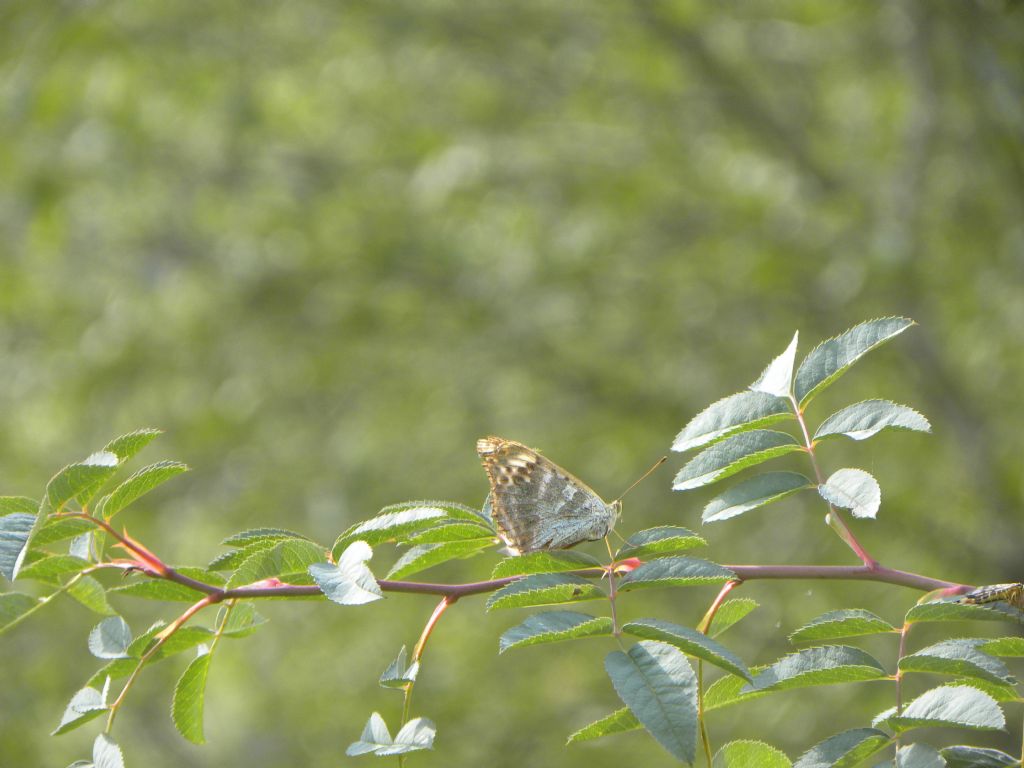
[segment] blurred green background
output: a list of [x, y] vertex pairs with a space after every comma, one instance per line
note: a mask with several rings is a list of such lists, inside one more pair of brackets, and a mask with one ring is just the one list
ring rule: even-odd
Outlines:
[[[902, 313], [922, 324], [869, 358], [813, 403], [812, 423], [853, 400], [879, 396], [914, 405], [932, 420], [935, 435], [884, 434], [864, 444], [831, 443], [822, 450], [824, 467], [864, 466], [883, 484], [880, 519], [854, 528], [883, 564], [974, 584], [1023, 579], [1020, 381], [1024, 378], [1024, 12], [1012, 2], [486, 2], [19, 2], [0, 6], [0, 493], [38, 496], [50, 474], [123, 432], [149, 425], [168, 431], [141, 459], [183, 459], [194, 468], [123, 515], [128, 529], [171, 562], [205, 564], [222, 538], [243, 527], [286, 526], [324, 541], [388, 503], [426, 496], [480, 504], [488, 488], [473, 443], [490, 432], [532, 444], [612, 499], [667, 450], [676, 431], [708, 402], [745, 387], [800, 328], [803, 349], [866, 318]], [[396, 723], [400, 700], [375, 682], [400, 645], [413, 643], [434, 599], [397, 596], [353, 610], [315, 601], [260, 606], [272, 622], [247, 641], [221, 644], [209, 679], [206, 747], [189, 746], [169, 724], [169, 699], [182, 659], [152, 668], [133, 691], [115, 732], [133, 765], [337, 765], [373, 709]], [[564, 749], [566, 734], [619, 706], [601, 667], [607, 643], [530, 648], [496, 657], [498, 635], [522, 616], [484, 613], [481, 597], [458, 604], [435, 632], [413, 707], [438, 722], [437, 752], [409, 759], [414, 766], [667, 764], [668, 756], [638, 733]], [[88, 754], [94, 728], [50, 739], [66, 702], [97, 665], [85, 648], [94, 616], [67, 600], [1, 638], [0, 765], [61, 765]], [[712, 739], [764, 738], [795, 756], [822, 737], [860, 725], [894, 702], [890, 683], [778, 696], [713, 716]], [[766, 663], [787, 650], [785, 634], [826, 609], [863, 606], [895, 622], [919, 595], [905, 589], [867, 584], [755, 582], [739, 591], [763, 603], [728, 643], [751, 663]], [[707, 529], [709, 558], [726, 563], [853, 563], [851, 555], [822, 523], [824, 508], [807, 496]], [[682, 495], [668, 489], [680, 456], [628, 498], [622, 532], [661, 522], [698, 527], [701, 507], [720, 487]], [[708, 589], [630, 596], [622, 611], [693, 624], [714, 592]], [[493, 552], [425, 575], [426, 579], [483, 579], [499, 555]], [[136, 632], [167, 611], [123, 598], [119, 603]], [[866, 645], [891, 664], [893, 641]], [[395, 554], [381, 547], [373, 563], [380, 573]]]

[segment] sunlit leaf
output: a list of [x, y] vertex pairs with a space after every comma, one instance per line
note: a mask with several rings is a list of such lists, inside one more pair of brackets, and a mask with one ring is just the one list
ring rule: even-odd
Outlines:
[[672, 446], [673, 451], [682, 452], [706, 445], [735, 433], [762, 427], [793, 416], [791, 405], [787, 399], [761, 392], [745, 391], [728, 396], [714, 403], [695, 416], [676, 437]]
[[151, 428], [144, 428], [126, 434], [112, 440], [104, 447], [104, 451], [110, 452], [116, 455], [122, 463], [136, 454], [157, 437], [162, 434], [162, 430]]
[[211, 658], [210, 653], [203, 653], [195, 658], [188, 666], [176, 685], [172, 703], [172, 719], [179, 732], [189, 741], [196, 744], [201, 744], [205, 742], [203, 730], [203, 717], [205, 689]]
[[691, 586], [721, 583], [735, 578], [735, 574], [725, 567], [702, 559], [682, 556], [660, 558], [644, 563], [624, 576], [620, 581], [620, 589], [627, 591], [641, 588], [679, 586]]
[[796, 332], [786, 350], [770, 363], [754, 383], [750, 385], [749, 390], [756, 392], [762, 392], [782, 398], [788, 398], [792, 389], [792, 381], [795, 356], [800, 332]]
[[952, 675], [962, 677], [974, 677], [997, 684], [1013, 684], [1015, 680], [1003, 662], [977, 648], [979, 641], [954, 639], [940, 642], [903, 657], [899, 662], [899, 669], [905, 672], [927, 672]]
[[862, 323], [833, 338], [826, 340], [812, 350], [801, 363], [796, 373], [794, 385], [795, 395], [802, 408], [815, 395], [833, 382], [866, 353], [886, 342], [913, 325], [913, 321], [900, 317], [886, 317]]
[[387, 579], [402, 579], [436, 565], [455, 559], [465, 558], [478, 554], [494, 545], [494, 538], [476, 538], [478, 539], [450, 541], [441, 543], [417, 545], [409, 548], [395, 564], [387, 575]]
[[505, 631], [499, 639], [499, 654], [513, 648], [523, 646], [560, 641], [568, 639], [606, 635], [610, 635], [612, 631], [612, 623], [609, 617], [597, 617], [570, 611], [550, 611], [529, 616], [524, 622]]
[[876, 718], [875, 725], [884, 724], [898, 732], [918, 727], [959, 727], [980, 730], [999, 730], [1005, 728], [1005, 720], [1002, 710], [994, 699], [976, 688], [968, 685], [947, 685], [929, 690], [908, 704], [899, 717], [893, 710]]
[[812, 686], [879, 679], [887, 675], [880, 663], [866, 652], [852, 646], [823, 646], [807, 649], [785, 656], [756, 675], [749, 689], [754, 690], [782, 690]]
[[598, 569], [602, 568], [600, 561], [582, 552], [566, 551], [538, 551], [527, 554], [505, 558], [496, 565], [491, 574], [491, 579], [495, 580], [518, 575], [524, 575], [536, 573], [547, 573], [589, 569]]
[[762, 742], [750, 740], [736, 740], [723, 745], [715, 755], [712, 764], [712, 768], [792, 768], [792, 764], [786, 755], [776, 748]]
[[895, 632], [896, 628], [871, 612], [860, 609], [841, 609], [820, 615], [795, 631], [788, 637], [792, 643], [827, 640], [889, 632]]
[[930, 423], [923, 415], [906, 406], [878, 399], [859, 402], [849, 406], [831, 415], [821, 423], [816, 431], [813, 439], [817, 441], [828, 437], [845, 436], [854, 440], [863, 440], [871, 437], [885, 429], [893, 429], [926, 432], [931, 432]]
[[793, 768], [852, 768], [887, 746], [892, 738], [884, 732], [873, 728], [857, 728], [834, 735], [815, 745], [798, 758]]
[[785, 471], [778, 471], [760, 474], [733, 486], [710, 501], [703, 510], [702, 522], [707, 523], [725, 520], [785, 498], [801, 490], [813, 488], [814, 484], [802, 474]]
[[751, 681], [751, 676], [744, 662], [733, 653], [713, 639], [702, 633], [692, 629], [657, 619], [641, 619], [625, 623], [622, 628], [623, 633], [650, 640], [657, 640], [675, 646], [687, 654], [704, 660], [730, 673]]
[[759, 606], [756, 601], [750, 598], [736, 598], [725, 601], [718, 609], [713, 618], [708, 631], [709, 636], [716, 638], [742, 619]]
[[112, 492], [103, 498], [97, 506], [96, 514], [109, 519], [142, 496], [173, 477], [187, 471], [188, 467], [180, 462], [170, 461], [163, 461], [140, 469], [123, 482]]
[[760, 429], [729, 437], [707, 448], [688, 462], [674, 478], [673, 489], [682, 491], [698, 488], [721, 480], [746, 468], [803, 448], [794, 437], [786, 433]]
[[706, 541], [701, 537], [688, 529], [677, 526], [660, 526], [652, 528], [645, 529], [631, 535], [616, 553], [616, 559], [655, 556], [689, 549], [705, 545]]
[[570, 735], [567, 742], [569, 744], [592, 740], [607, 735], [635, 730], [643, 727], [628, 707], [624, 707], [607, 716], [584, 727]]
[[556, 604], [604, 598], [606, 593], [591, 581], [575, 575], [563, 573], [561, 574], [533, 574], [514, 581], [495, 592], [489, 597], [486, 604], [487, 610]]

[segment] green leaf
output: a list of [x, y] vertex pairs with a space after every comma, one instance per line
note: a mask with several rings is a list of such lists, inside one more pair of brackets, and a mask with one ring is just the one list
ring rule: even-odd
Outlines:
[[336, 565], [329, 563], [318, 563], [310, 565], [308, 570], [327, 598], [342, 605], [360, 605], [380, 599], [384, 596], [371, 571], [365, 564], [372, 556], [372, 549], [365, 541], [355, 541], [347, 547]]
[[159, 435], [163, 434], [162, 430], [150, 428], [144, 428], [126, 434], [112, 440], [104, 447], [104, 451], [108, 451], [119, 457], [121, 463], [132, 457]]
[[885, 429], [894, 429], [927, 432], [931, 432], [931, 425], [923, 415], [908, 407], [885, 400], [875, 399], [856, 403], [840, 410], [823, 421], [812, 438], [816, 441], [830, 437], [843, 436], [859, 441], [869, 438]]
[[176, 727], [183, 737], [195, 744], [201, 744], [205, 742], [203, 730], [203, 717], [205, 688], [212, 655], [207, 652], [196, 657], [188, 666], [178, 681], [174, 692], [172, 704], [172, 719]]
[[674, 647], [663, 643], [643, 640], [637, 643], [626, 652], [613, 651], [606, 657], [605, 668], [619, 696], [649, 733], [673, 756], [685, 762], [692, 763], [695, 756], [697, 737], [697, 683], [696, 678], [684, 654]]
[[[25, 511], [13, 512], [0, 517], [0, 573], [9, 580], [13, 582], [15, 575], [15, 567], [21, 554], [24, 549], [35, 523], [37, 506], [31, 512]], [[0, 501], [0, 509], [22, 508], [18, 502], [22, 501], [21, 497], [3, 497]], [[29, 499], [23, 501], [31, 503]]]
[[912, 320], [900, 317], [886, 317], [862, 323], [833, 338], [826, 340], [811, 351], [799, 366], [795, 379], [795, 395], [801, 407], [805, 406], [810, 399], [833, 382], [866, 353], [888, 341], [914, 324]]
[[188, 467], [183, 463], [171, 461], [162, 461], [140, 469], [123, 482], [111, 493], [103, 498], [97, 506], [96, 514], [101, 515], [107, 520], [142, 496], [173, 477], [187, 471]]
[[770, 394], [780, 398], [788, 398], [792, 390], [792, 379], [795, 356], [800, 332], [796, 332], [786, 350], [772, 361], [753, 384], [748, 388], [754, 392], [761, 392]]
[[792, 768], [792, 764], [786, 755], [776, 748], [762, 742], [749, 740], [738, 740], [724, 744], [716, 754], [712, 763], [712, 768]]
[[906, 622], [911, 623], [927, 621], [958, 621], [962, 620], [1019, 621], [1019, 617], [1024, 614], [1001, 603], [994, 603], [983, 605], [966, 604], [947, 601], [933, 601], [916, 605], [909, 610], [905, 618]]
[[714, 403], [692, 418], [675, 439], [672, 446], [673, 451], [684, 452], [716, 441], [735, 433], [765, 426], [793, 416], [791, 405], [787, 399], [761, 392], [745, 391], [728, 396]]
[[972, 686], [956, 684], [938, 687], [927, 691], [905, 707], [901, 716], [896, 716], [894, 711], [886, 717], [884, 712], [881, 721], [876, 720], [876, 725], [883, 723], [898, 732], [917, 727], [959, 727], [980, 730], [1002, 730], [1005, 726], [1005, 718], [997, 702], [985, 693]]
[[[751, 690], [749, 686], [744, 679], [734, 676], [724, 676], [715, 681], [705, 692], [704, 701], [705, 712], [760, 698], [769, 695], [767, 691]], [[757, 667], [750, 670], [753, 674], [762, 671], [765, 667]]]
[[101, 615], [111, 616], [116, 615], [116, 611], [112, 608], [106, 598], [105, 588], [95, 579], [91, 576], [84, 576], [79, 579], [69, 586], [67, 590], [68, 594], [88, 609]]
[[401, 579], [447, 561], [473, 556], [494, 545], [494, 538], [479, 538], [470, 540], [418, 545], [407, 550], [395, 564], [387, 575], [387, 579]]
[[977, 646], [982, 651], [993, 656], [1008, 657], [1024, 657], [1024, 637], [1015, 637], [1017, 636], [985, 640]]
[[800, 756], [794, 765], [794, 768], [852, 768], [887, 746], [891, 740], [890, 736], [884, 732], [873, 728], [856, 728], [834, 735], [817, 744]]
[[886, 677], [886, 672], [880, 663], [869, 654], [857, 648], [848, 646], [823, 646], [806, 649], [785, 656], [758, 674], [750, 686], [751, 690], [784, 690], [812, 686], [878, 679]]
[[113, 587], [108, 590], [108, 594], [112, 594], [159, 601], [184, 602], [193, 603], [205, 596], [205, 593], [184, 585], [162, 579], [147, 579], [117, 587]]
[[819, 493], [826, 501], [835, 506], [851, 510], [854, 517], [874, 519], [880, 506], [881, 498], [881, 489], [875, 478], [865, 471], [854, 468], [846, 468], [835, 471], [819, 489]]
[[487, 537], [490, 543], [494, 543], [494, 535], [492, 531], [477, 523], [461, 521], [445, 522], [405, 538], [405, 542], [412, 545], [459, 541], [476, 539]]
[[221, 554], [214, 558], [207, 567], [211, 571], [237, 570], [249, 557], [258, 552], [269, 550], [282, 541], [309, 541], [304, 539], [259, 538], [245, 545]]
[[414, 682], [418, 674], [419, 662], [414, 662], [407, 667], [406, 662], [406, 647], [403, 645], [397, 657], [387, 668], [378, 680], [381, 687], [403, 689], [410, 683]]
[[627, 591], [640, 588], [674, 586], [688, 586], [714, 584], [735, 579], [735, 574], [723, 566], [701, 559], [682, 556], [660, 558], [644, 563], [624, 576], [620, 582], [620, 590]]
[[867, 635], [897, 631], [895, 627], [869, 611], [858, 609], [843, 609], [828, 612], [817, 617], [795, 631], [788, 637], [791, 642], [798, 643]]
[[619, 560], [631, 557], [659, 556], [663, 554], [686, 550], [696, 547], [706, 545], [706, 541], [701, 537], [688, 529], [677, 526], [660, 526], [652, 528], [644, 529], [631, 535], [616, 553], [615, 558]]
[[1021, 765], [1017, 759], [999, 750], [969, 746], [951, 746], [941, 750], [941, 754], [946, 761], [947, 768], [1005, 768]]
[[42, 524], [38, 531], [32, 538], [33, 547], [39, 547], [60, 541], [77, 537], [85, 533], [95, 531], [95, 524], [89, 520], [78, 518], [54, 518], [50, 517]]
[[[102, 684], [108, 677], [116, 680], [127, 676], [135, 670], [143, 653], [150, 648], [155, 641], [153, 636], [167, 625], [159, 623], [145, 633], [135, 639], [126, 651], [127, 657], [110, 661], [89, 678], [86, 685], [95, 686]], [[169, 636], [151, 656], [147, 663], [152, 664], [213, 641], [214, 633], [205, 627], [186, 626]]]
[[803, 448], [794, 437], [786, 433], [768, 430], [754, 430], [729, 437], [707, 448], [692, 459], [681, 469], [674, 479], [673, 490], [690, 490], [714, 483], [746, 468]]
[[492, 594], [488, 599], [486, 605], [487, 611], [502, 608], [514, 608], [556, 604], [604, 598], [606, 594], [593, 583], [581, 577], [570, 574], [533, 574], [512, 582]]
[[232, 535], [221, 542], [224, 546], [239, 547], [245, 547], [255, 542], [276, 542], [289, 539], [296, 539], [310, 541], [308, 537], [293, 531], [281, 528], [261, 527], [262, 528], [249, 529]]
[[589, 569], [599, 569], [603, 567], [598, 560], [581, 552], [565, 551], [536, 551], [528, 554], [510, 557], [503, 560], [496, 565], [491, 574], [491, 579], [495, 580], [518, 575], [559, 572]]
[[397, 511], [383, 512], [370, 519], [352, 526], [338, 537], [332, 550], [335, 557], [351, 542], [361, 540], [372, 546], [383, 542], [396, 541], [409, 534], [432, 526], [448, 516], [445, 510], [438, 507], [426, 506], [401, 509]]
[[650, 640], [657, 640], [676, 647], [685, 653], [704, 660], [730, 673], [752, 682], [751, 674], [742, 660], [722, 645], [702, 633], [692, 629], [656, 619], [640, 619], [623, 624], [622, 631], [634, 636]]
[[450, 521], [472, 522], [482, 526], [490, 537], [495, 536], [493, 524], [488, 516], [483, 515], [480, 511], [454, 502], [436, 501], [411, 501], [385, 507], [373, 518], [355, 525], [339, 536], [332, 550], [336, 560], [342, 549], [354, 540], [363, 540], [372, 545], [387, 541], [402, 542], [407, 541], [409, 535], [432, 527], [441, 522]]
[[759, 474], [732, 487], [714, 498], [705, 506], [702, 516], [702, 523], [715, 522], [731, 518], [752, 510], [783, 499], [801, 490], [813, 488], [814, 484], [802, 474], [785, 471], [777, 471]]
[[607, 716], [584, 727], [570, 735], [566, 744], [577, 743], [592, 740], [607, 735], [635, 730], [643, 727], [628, 707], [624, 707]]
[[93, 764], [94, 768], [124, 768], [125, 765], [123, 755], [120, 748], [114, 740], [107, 733], [101, 733], [95, 738], [93, 746]]
[[34, 518], [39, 508], [39, 502], [28, 497], [14, 496], [0, 496], [0, 516], [7, 516], [13, 514], [25, 514], [30, 515]]
[[758, 603], [750, 598], [736, 598], [724, 602], [718, 609], [711, 622], [708, 633], [710, 637], [716, 638], [742, 619], [757, 607]]
[[48, 483], [46, 489], [46, 498], [52, 511], [59, 511], [70, 499], [77, 499], [80, 504], [85, 505], [114, 474], [119, 466], [118, 456], [111, 451], [101, 451], [91, 455], [81, 462], [68, 465], [58, 472]]
[[499, 654], [512, 648], [543, 643], [555, 642], [575, 638], [610, 635], [612, 631], [612, 621], [607, 617], [597, 617], [570, 611], [550, 611], [529, 616], [524, 622], [505, 631], [499, 639]]
[[19, 575], [20, 579], [29, 579], [53, 586], [60, 586], [64, 577], [71, 574], [80, 572], [91, 564], [87, 561], [70, 555], [50, 555], [41, 558], [23, 566]]
[[1024, 701], [1018, 692], [1015, 684], [1009, 684], [1003, 683], [999, 684], [973, 677], [965, 677], [956, 679], [950, 682], [972, 686], [985, 693], [1000, 703]]
[[325, 553], [320, 545], [304, 539], [289, 539], [278, 542], [270, 547], [254, 551], [246, 558], [228, 580], [227, 587], [234, 588], [289, 574], [306, 573], [310, 566], [323, 560]]
[[17, 624], [45, 603], [31, 596], [20, 593], [5, 593], [0, 595], [0, 634]]
[[1016, 682], [1003, 662], [975, 647], [982, 641], [952, 639], [940, 642], [901, 658], [897, 667], [903, 672], [927, 672], [977, 678], [999, 685], [1012, 684]]
[[102, 659], [111, 659], [128, 658], [126, 651], [132, 640], [132, 633], [126, 621], [121, 616], [112, 616], [101, 621], [90, 633], [88, 640], [88, 647], [93, 656]]
[[50, 735], [60, 735], [76, 728], [97, 717], [107, 710], [106, 697], [106, 690], [102, 691], [86, 686], [75, 693], [65, 710], [58, 726]]

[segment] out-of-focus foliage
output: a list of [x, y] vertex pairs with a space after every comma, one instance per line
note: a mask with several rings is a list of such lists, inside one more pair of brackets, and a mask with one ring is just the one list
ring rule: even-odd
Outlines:
[[[196, 470], [153, 493], [118, 519], [172, 562], [205, 563], [221, 537], [244, 526], [281, 525], [326, 541], [385, 504], [412, 498], [456, 498], [478, 506], [487, 489], [472, 444], [492, 432], [538, 446], [611, 499], [628, 486], [704, 404], [746, 386], [799, 327], [807, 344], [874, 316], [904, 314], [922, 324], [812, 403], [815, 424], [841, 404], [883, 394], [927, 414], [935, 434], [881, 436], [864, 445], [832, 440], [820, 452], [829, 473], [855, 452], [883, 486], [879, 520], [856, 522], [859, 537], [883, 563], [971, 583], [1020, 580], [1024, 347], [1024, 12], [1011, 2], [724, 3], [390, 2], [12, 2], [0, 10], [0, 493], [38, 496], [52, 470], [117, 434], [149, 424], [169, 431], [159, 449]], [[377, 708], [391, 718], [397, 705], [375, 680], [431, 612], [430, 600], [394, 595], [369, 607], [343, 610], [324, 602], [266, 606], [272, 623], [250, 642], [220, 656], [209, 677], [204, 748], [185, 745], [168, 720], [170, 692], [180, 669], [154, 670], [117, 723], [130, 762], [155, 766], [331, 764]], [[483, 598], [458, 604], [437, 630], [419, 679], [415, 708], [438, 723], [437, 753], [411, 758], [418, 765], [611, 765], [662, 758], [641, 735], [561, 749], [565, 735], [619, 706], [594, 658], [541, 647], [497, 657], [497, 636], [518, 620], [506, 611], [483, 616]], [[0, 752], [11, 765], [57, 764], [87, 754], [91, 733], [46, 737], [85, 675], [90, 616], [69, 601], [2, 639], [6, 681], [0, 696]], [[762, 583], [743, 588], [763, 605], [747, 622], [744, 660], [761, 664], [784, 652], [784, 635], [830, 607], [861, 605], [895, 621], [917, 596], [882, 586]], [[842, 562], [851, 558], [809, 502], [786, 503], [706, 532], [715, 561]], [[712, 724], [713, 740], [772, 737], [792, 755], [865, 714], [837, 723], [847, 692], [754, 702]], [[673, 494], [664, 470], [628, 497], [622, 533], [653, 524], [700, 525], [701, 493]], [[476, 557], [436, 578], [482, 578], [494, 563]], [[154, 617], [133, 604], [127, 614], [138, 634]], [[693, 625], [704, 606], [679, 604], [677, 622]], [[645, 594], [628, 603], [642, 616]]]

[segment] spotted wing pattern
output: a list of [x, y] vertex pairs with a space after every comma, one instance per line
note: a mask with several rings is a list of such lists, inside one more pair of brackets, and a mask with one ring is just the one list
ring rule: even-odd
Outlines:
[[524, 444], [497, 437], [485, 437], [477, 441], [477, 451], [490, 480], [492, 513], [501, 538], [513, 552], [521, 554], [539, 550], [568, 548], [582, 541], [599, 539], [605, 536], [613, 525], [618, 512], [618, 503], [608, 505], [592, 490], [572, 475]]
[[985, 586], [964, 595], [959, 601], [968, 604], [983, 604], [1001, 601], [1024, 611], [1024, 583], [1005, 583]]

